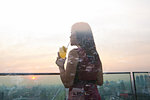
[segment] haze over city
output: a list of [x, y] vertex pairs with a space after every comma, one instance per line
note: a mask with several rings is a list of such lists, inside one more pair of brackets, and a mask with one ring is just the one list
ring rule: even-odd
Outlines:
[[[71, 28], [72, 25], [77, 22], [86, 22], [90, 25], [93, 32], [94, 38], [96, 45], [97, 50], [100, 56], [103, 66], [104, 72], [122, 71], [150, 71], [150, 19], [149, 21], [150, 15], [150, 1], [148, 0], [83, 0], [43, 0], [24, 0], [26, 1], [18, 0], [6, 0], [4, 1], [0, 1], [0, 73], [17, 72], [59, 72], [55, 62], [59, 48], [59, 47], [63, 46], [67, 46], [70, 40]], [[73, 47], [69, 46], [68, 53]]]

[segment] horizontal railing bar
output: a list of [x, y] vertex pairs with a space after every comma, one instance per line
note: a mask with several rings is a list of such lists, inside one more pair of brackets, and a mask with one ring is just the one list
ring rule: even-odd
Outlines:
[[132, 72], [135, 73], [150, 73], [150, 72]]
[[0, 75], [60, 75], [60, 73], [0, 73]]
[[102, 74], [130, 74], [130, 72], [105, 72]]
[[[0, 76], [11, 75], [60, 75], [60, 73], [0, 73]], [[131, 72], [104, 72], [103, 74], [130, 74]], [[150, 73], [148, 72], [133, 72], [131, 73]]]

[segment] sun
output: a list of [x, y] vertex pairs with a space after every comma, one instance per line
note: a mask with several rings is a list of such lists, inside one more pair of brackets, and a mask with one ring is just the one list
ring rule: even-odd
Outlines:
[[34, 76], [32, 76], [32, 80], [35, 80], [37, 78]]

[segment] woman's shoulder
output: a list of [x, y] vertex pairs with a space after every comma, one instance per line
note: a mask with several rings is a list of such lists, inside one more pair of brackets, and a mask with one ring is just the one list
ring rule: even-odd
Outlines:
[[78, 54], [79, 48], [75, 48], [71, 50], [70, 49], [69, 55], [77, 56]]
[[69, 51], [71, 52], [78, 52], [79, 50], [79, 48], [75, 48], [71, 50]]

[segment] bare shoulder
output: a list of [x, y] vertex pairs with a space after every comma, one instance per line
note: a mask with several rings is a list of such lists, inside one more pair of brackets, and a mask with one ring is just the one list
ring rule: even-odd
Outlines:
[[78, 57], [78, 49], [73, 49], [69, 52], [69, 56], [73, 56]]

